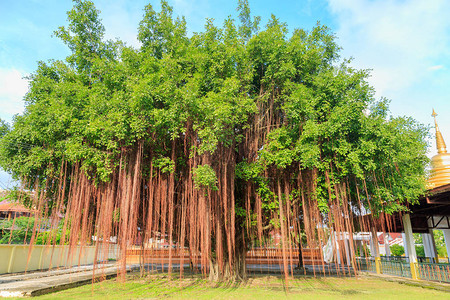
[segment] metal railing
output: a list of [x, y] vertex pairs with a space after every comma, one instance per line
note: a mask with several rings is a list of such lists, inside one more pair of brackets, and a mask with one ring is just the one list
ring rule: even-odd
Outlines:
[[367, 257], [365, 258], [356, 258], [356, 260], [357, 268], [362, 271], [376, 272], [376, 270], [375, 259], [371, 257]]
[[[421, 259], [418, 258], [417, 266], [418, 278], [424, 280], [444, 282], [450, 283], [450, 263], [434, 263], [434, 259], [429, 258], [425, 259], [421, 257]], [[380, 265], [380, 272], [383, 274], [398, 276], [402, 277], [413, 278], [411, 271], [411, 265], [407, 257], [393, 256], [382, 256], [379, 261]], [[357, 267], [360, 271], [377, 272], [376, 267], [376, 259], [372, 257], [368, 258], [356, 258]]]
[[[423, 257], [419, 256], [418, 255], [417, 260], [419, 263], [450, 263], [450, 259], [447, 257], [441, 258], [440, 257], [438, 262], [436, 262], [436, 258], [432, 257]], [[409, 262], [409, 257], [405, 256], [381, 256], [382, 259], [390, 261], [400, 261]]]
[[381, 269], [383, 274], [405, 277], [411, 278], [411, 268], [409, 263], [404, 260], [392, 260], [381, 257]]
[[450, 282], [450, 264], [441, 263], [435, 264], [437, 263], [423, 263], [419, 262], [418, 264], [419, 278], [425, 280], [444, 282]]

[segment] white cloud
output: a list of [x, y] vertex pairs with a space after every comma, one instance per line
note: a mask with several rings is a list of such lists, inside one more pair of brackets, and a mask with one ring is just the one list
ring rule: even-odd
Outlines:
[[25, 73], [20, 71], [16, 69], [4, 69], [0, 68], [0, 105], [2, 108], [1, 113], [1, 117], [9, 121], [13, 115], [19, 113], [23, 112], [24, 106], [23, 102], [23, 98], [26, 93], [28, 89], [28, 81], [24, 79]]
[[444, 69], [445, 67], [442, 65], [435, 65], [430, 67], [427, 69], [433, 71]]
[[354, 63], [359, 67], [373, 69], [371, 83], [375, 86], [378, 96], [388, 94], [411, 86], [421, 81], [430, 67], [440, 65], [436, 60], [444, 54], [448, 53], [450, 20], [448, 16], [450, 12], [450, 2], [443, 0], [430, 1], [414, 0], [401, 1], [367, 0], [329, 0], [329, 8], [332, 14], [337, 17], [338, 27], [337, 34], [340, 44], [344, 49], [344, 56], [350, 54], [355, 57]]

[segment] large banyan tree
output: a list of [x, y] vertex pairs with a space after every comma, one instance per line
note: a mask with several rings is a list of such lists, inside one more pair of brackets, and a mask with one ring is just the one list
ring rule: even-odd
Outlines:
[[[200, 257], [201, 270], [216, 279], [245, 275], [245, 252], [252, 247], [268, 245], [275, 233], [279, 234], [286, 273], [293, 247], [322, 247], [332, 232], [351, 232], [368, 229], [364, 215], [379, 217], [408, 209], [407, 205], [425, 190], [426, 129], [408, 117], [390, 117], [386, 100], [375, 101], [373, 90], [367, 82], [369, 71], [353, 69], [349, 60], [341, 60], [335, 37], [328, 28], [319, 24], [310, 31], [299, 29], [289, 32], [286, 24], [272, 16], [263, 29], [259, 25], [260, 18], [251, 18], [247, 1], [238, 1], [238, 22], [229, 17], [221, 27], [217, 27], [212, 20], [207, 20], [203, 32], [187, 34], [185, 18], [172, 18], [172, 8], [163, 0], [159, 13], [147, 4], [137, 37], [141, 46], [137, 49], [118, 41], [105, 41], [98, 11], [90, 1], [74, 0], [74, 7], [68, 14], [68, 26], [59, 28], [55, 33], [73, 52], [65, 61], [53, 60], [39, 63], [37, 70], [31, 75], [24, 113], [15, 117], [10, 130], [0, 141], [1, 166], [20, 180], [24, 189], [33, 191], [31, 205], [40, 212], [39, 217], [63, 216], [64, 235], [59, 242], [70, 246], [90, 244], [108, 245], [107, 241], [116, 240], [122, 251], [121, 264], [125, 264], [124, 250], [137, 243], [148, 245], [150, 240], [167, 239], [170, 253], [187, 248], [191, 256]], [[50, 234], [48, 244], [57, 243]]]

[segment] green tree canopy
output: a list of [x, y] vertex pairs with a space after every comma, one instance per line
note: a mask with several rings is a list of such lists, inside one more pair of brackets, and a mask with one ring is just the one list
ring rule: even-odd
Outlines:
[[147, 4], [139, 29], [140, 49], [103, 40], [104, 28], [92, 1], [76, 0], [68, 16], [68, 25], [55, 31], [73, 53], [64, 61], [41, 62], [32, 75], [24, 113], [16, 117], [10, 129], [0, 141], [0, 165], [36, 193], [36, 206], [49, 213], [64, 213], [69, 221], [72, 245], [90, 236], [117, 236], [123, 247], [141, 231], [146, 240], [159, 234], [167, 234], [170, 243], [187, 246], [194, 252], [202, 253], [202, 262], [216, 264], [218, 275], [241, 273], [244, 265], [242, 254], [257, 240], [280, 231], [283, 249], [298, 244], [300, 234], [305, 234], [309, 247], [318, 247], [327, 237], [320, 224], [337, 231], [351, 232], [356, 219], [369, 212], [376, 216], [403, 210], [425, 190], [426, 128], [409, 117], [389, 117], [388, 100], [375, 100], [373, 88], [367, 83], [369, 71], [352, 68], [350, 60], [340, 59], [336, 38], [329, 28], [319, 24], [310, 30], [298, 29], [289, 34], [287, 25], [272, 15], [264, 29], [259, 28], [260, 18], [251, 18], [248, 1], [238, 1], [239, 23], [229, 17], [220, 28], [211, 20], [207, 20], [203, 31], [187, 36], [185, 18], [172, 18], [172, 8], [163, 0], [160, 13]]
[[0, 138], [7, 134], [9, 132], [10, 128], [9, 129], [9, 124], [4, 121], [5, 120], [0, 119]]

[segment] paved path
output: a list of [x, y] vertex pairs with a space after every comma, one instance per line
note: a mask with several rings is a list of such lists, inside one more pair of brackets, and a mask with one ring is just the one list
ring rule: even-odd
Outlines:
[[[19, 297], [34, 296], [53, 292], [85, 284], [90, 282], [94, 279], [115, 277], [117, 275], [118, 267], [114, 264], [101, 265], [97, 265], [95, 274], [95, 278], [93, 277], [92, 266], [83, 266], [64, 269], [15, 274], [0, 275], [0, 297]], [[136, 269], [140, 266], [136, 265], [131, 265], [127, 267], [128, 271]]]
[[391, 275], [383, 274], [378, 274], [371, 272], [361, 272], [362, 275], [368, 277], [373, 277], [381, 279], [392, 282], [395, 282], [408, 285], [416, 286], [444, 291], [450, 293], [450, 283], [439, 282], [423, 280], [416, 280], [409, 278], [395, 276]]
[[[116, 276], [118, 272], [118, 268], [116, 264], [107, 264], [103, 265], [97, 265], [95, 275], [93, 278], [93, 265], [46, 271], [37, 271], [26, 273], [0, 275], [0, 297], [19, 297], [34, 296], [53, 292], [74, 287], [85, 284], [91, 283], [93, 279], [108, 278]], [[247, 265], [248, 272], [252, 274], [282, 274], [283, 270], [281, 266], [276, 264], [268, 264], [264, 265]], [[297, 269], [293, 270], [294, 274], [303, 274], [310, 275], [317, 274], [322, 274], [324, 266], [306, 266], [305, 269], [299, 270]], [[167, 272], [168, 268], [168, 264], [148, 264], [144, 267], [147, 271], [160, 272]], [[325, 266], [325, 275], [331, 275], [342, 274], [343, 270], [336, 270], [335, 266]], [[139, 264], [127, 265], [127, 271], [138, 270]], [[173, 273], [179, 272], [180, 264], [174, 264], [172, 270]], [[187, 272], [189, 269], [189, 263], [183, 266]], [[347, 275], [352, 275], [352, 270], [346, 270]]]

